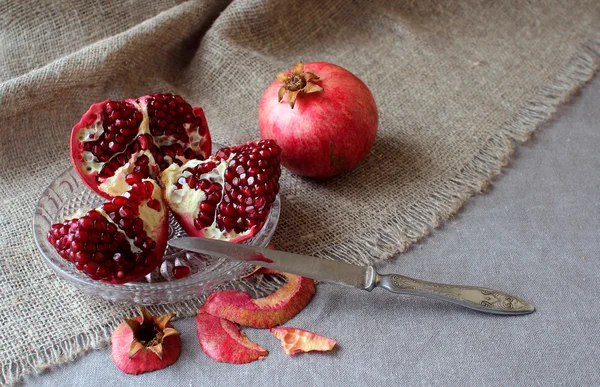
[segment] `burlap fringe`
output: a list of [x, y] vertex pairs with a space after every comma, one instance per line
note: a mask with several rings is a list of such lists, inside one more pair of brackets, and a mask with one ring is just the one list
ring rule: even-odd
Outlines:
[[[461, 172], [444, 184], [443, 190], [431, 194], [428, 200], [416, 203], [405, 212], [397, 214], [384, 229], [373, 231], [351, 242], [350, 246], [355, 252], [354, 257], [340, 256], [341, 252], [334, 247], [319, 254], [331, 258], [339, 258], [356, 264], [365, 265], [389, 259], [406, 250], [413, 244], [429, 234], [431, 230], [454, 215], [470, 197], [485, 190], [491, 179], [498, 175], [508, 163], [516, 142], [525, 142], [540, 124], [551, 118], [559, 106], [591, 79], [600, 67], [600, 36], [588, 44], [583, 46], [580, 51], [569, 63], [563, 74], [558, 77], [552, 85], [541, 88], [537, 95], [512, 119], [504, 124], [500, 131], [489, 139], [487, 145], [467, 163]], [[39, 373], [52, 367], [72, 361], [91, 350], [109, 346], [111, 332], [120, 321], [115, 320], [86, 334], [65, 339], [61, 345], [43, 349], [26, 360], [7, 366], [3, 366], [1, 375], [3, 384], [12, 385], [20, 381], [25, 374]], [[180, 317], [192, 316], [194, 311], [203, 303], [204, 297], [177, 304], [151, 307], [153, 313], [175, 313]], [[257, 294], [273, 291], [282, 281], [261, 281], [254, 285], [245, 283], [233, 286]]]
[[389, 259], [405, 251], [413, 244], [429, 234], [434, 229], [454, 215], [471, 196], [484, 191], [492, 179], [499, 174], [508, 163], [517, 142], [522, 143], [528, 140], [534, 131], [544, 122], [550, 119], [558, 107], [589, 81], [600, 67], [600, 37], [596, 37], [591, 43], [582, 46], [577, 55], [571, 59], [565, 70], [551, 85], [542, 87], [536, 95], [509, 121], [503, 124], [502, 127], [458, 174], [443, 184], [443, 189], [430, 195], [428, 199], [414, 204], [406, 211], [395, 214], [394, 218], [382, 229], [375, 230], [355, 239], [349, 245], [355, 253], [350, 258], [342, 252], [349, 250], [346, 244], [343, 251], [334, 247], [323, 251], [318, 255], [325, 257], [339, 259], [361, 265], [371, 264]]
[[[92, 350], [108, 347], [110, 343], [110, 336], [117, 325], [121, 323], [122, 319], [113, 319], [102, 326], [96, 327], [88, 333], [65, 339], [60, 345], [39, 350], [36, 354], [21, 362], [16, 362], [10, 365], [3, 365], [1, 379], [2, 385], [13, 385], [21, 381], [24, 376], [30, 374], [39, 374], [49, 369], [75, 360]], [[229, 285], [224, 285], [216, 290], [234, 289], [247, 292], [254, 297], [261, 297], [271, 293], [284, 284], [286, 280], [279, 276], [272, 276], [266, 277], [259, 274], [246, 281], [239, 281]], [[194, 316], [199, 307], [204, 303], [206, 296], [174, 304], [168, 304], [152, 306], [148, 308], [153, 315], [159, 315], [169, 313], [176, 313], [176, 319]], [[136, 313], [132, 310], [132, 317]]]

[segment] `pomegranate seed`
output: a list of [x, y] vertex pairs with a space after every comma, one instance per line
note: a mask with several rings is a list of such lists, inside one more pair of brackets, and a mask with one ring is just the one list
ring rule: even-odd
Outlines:
[[157, 211], [161, 211], [161, 205], [159, 201], [155, 199], [152, 199], [147, 202], [147, 206]]
[[94, 221], [90, 218], [88, 217], [84, 217], [79, 219], [79, 224], [81, 228], [81, 229], [85, 230], [90, 231], [94, 229]]
[[88, 253], [81, 251], [80, 251], [75, 254], [75, 258], [77, 262], [81, 264], [85, 264], [89, 262], [90, 260], [90, 256]]
[[227, 216], [223, 218], [223, 224], [226, 229], [231, 230], [235, 227], [236, 227], [237, 222], [236, 218], [228, 216]]
[[118, 231], [116, 226], [114, 224], [110, 223], [108, 225], [107, 223], [106, 231], [109, 235], [113, 235]]
[[[82, 230], [76, 229], [74, 236], [78, 241], [83, 242], [87, 241], [89, 239], [89, 235], [88, 232]], [[74, 225], [78, 225], [77, 223], [73, 223]]]
[[124, 206], [119, 211], [119, 215], [123, 218], [133, 218], [134, 216], [133, 212], [131, 208], [132, 207]]
[[115, 206], [119, 207], [123, 207], [124, 205], [128, 204], [129, 200], [126, 198], [122, 196], [118, 196], [114, 198], [113, 198], [112, 202]]
[[98, 268], [98, 265], [94, 262], [88, 262], [88, 263], [84, 265], [84, 269], [87, 273], [91, 274], [95, 274]]
[[119, 224], [120, 228], [125, 229], [127, 229], [131, 228], [133, 223], [131, 219], [121, 219], [119, 222]]
[[138, 218], [135, 218], [133, 222], [132, 231], [137, 234], [143, 231], [144, 223], [142, 219]]
[[255, 199], [255, 206], [260, 209], [261, 209], [266, 205], [266, 201], [263, 197], [259, 197]]
[[176, 279], [180, 279], [185, 277], [189, 275], [190, 273], [190, 268], [186, 266], [174, 266], [172, 270], [173, 275]]
[[198, 185], [197, 186], [198, 189], [205, 191], [211, 186], [211, 184], [208, 180], [204, 179], [200, 180]]
[[148, 195], [148, 196], [152, 195], [154, 188], [153, 182], [147, 181], [143, 183], [145, 188]]
[[73, 241], [70, 246], [71, 250], [75, 252], [78, 252], [84, 249], [84, 243], [80, 241]]
[[141, 179], [139, 175], [135, 174], [128, 174], [125, 179], [128, 184], [131, 185], [137, 182], [141, 181]]
[[147, 135], [143, 135], [138, 138], [138, 143], [141, 149], [145, 150], [149, 149], [152, 144], [152, 142], [151, 138]]
[[206, 201], [205, 201], [201, 203], [200, 207], [200, 211], [203, 212], [210, 213], [214, 213], [215, 209], [215, 206], [212, 204]]
[[104, 218], [95, 220], [95, 222], [94, 227], [96, 231], [101, 232], [105, 230], [106, 230], [107, 224], [107, 222]]

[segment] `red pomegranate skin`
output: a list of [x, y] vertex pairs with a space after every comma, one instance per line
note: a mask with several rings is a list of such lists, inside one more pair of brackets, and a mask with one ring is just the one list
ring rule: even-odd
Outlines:
[[375, 140], [378, 123], [378, 112], [373, 95], [367, 86], [356, 76], [342, 67], [327, 62], [310, 62], [305, 64], [305, 71], [315, 73], [320, 79], [312, 82], [324, 87], [324, 91], [307, 94], [302, 92], [298, 95], [294, 109], [290, 108], [286, 96], [278, 103], [278, 90], [283, 84], [276, 80], [265, 91], [260, 101], [259, 110], [259, 125], [261, 137], [265, 139], [275, 139], [282, 150], [282, 164], [292, 172], [299, 175], [314, 177], [329, 177], [353, 169], [367, 156]]

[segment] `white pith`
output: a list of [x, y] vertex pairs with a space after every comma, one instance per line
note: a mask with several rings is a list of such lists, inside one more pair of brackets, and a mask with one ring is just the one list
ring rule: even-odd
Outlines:
[[[161, 210], [157, 211], [147, 206], [147, 204], [150, 199], [144, 200], [139, 207], [139, 216], [144, 222], [144, 230], [151, 239], [156, 240], [156, 232], [166, 216], [166, 210], [165, 203], [162, 202], [162, 190], [155, 182], [149, 179], [142, 180], [152, 182], [154, 189], [152, 193], [152, 199], [158, 200], [161, 206]], [[133, 253], [139, 253], [143, 251], [139, 247], [135, 246], [134, 241], [128, 237], [118, 224], [114, 222], [106, 212], [100, 207], [94, 209], [99, 213], [110, 223], [116, 226], [119, 233], [123, 234], [130, 246]], [[71, 215], [64, 218], [66, 220], [78, 219], [86, 215], [88, 211], [83, 209], [79, 209]]]
[[99, 186], [100, 190], [112, 196], [117, 196], [122, 194], [128, 190], [131, 186], [125, 181], [126, 176], [132, 172], [135, 167], [135, 163], [142, 155], [146, 155], [148, 157], [150, 166], [155, 163], [153, 155], [149, 150], [142, 150], [135, 153], [131, 156], [130, 161], [126, 163], [115, 171], [114, 175], [104, 180]]
[[[78, 139], [81, 143], [95, 141], [104, 133], [104, 131], [102, 124], [100, 115], [99, 114], [96, 120], [92, 125], [81, 129], [78, 133]], [[99, 162], [95, 161], [95, 156], [91, 152], [87, 151], [83, 151], [82, 155], [83, 165], [83, 170], [88, 173], [96, 172], [100, 172], [104, 164], [103, 162]]]
[[[180, 167], [175, 164], [164, 170], [161, 175], [162, 186], [165, 187], [165, 197], [171, 209], [178, 214], [189, 214], [192, 220], [198, 218], [200, 204], [206, 199], [206, 195], [203, 191], [190, 188], [186, 181], [181, 188], [177, 188], [176, 183], [180, 177], [188, 177], [193, 174], [185, 170], [189, 168], [194, 168], [199, 165], [211, 162], [216, 163], [216, 167], [210, 171], [199, 176], [198, 181], [205, 179], [211, 182], [220, 184], [222, 188], [221, 195], [221, 200], [215, 207], [217, 208], [223, 200], [225, 193], [225, 181], [224, 177], [229, 161], [235, 156], [232, 153], [227, 160], [218, 161], [211, 158], [207, 160], [191, 160]], [[216, 220], [218, 210], [216, 210], [211, 225], [203, 229], [203, 236], [215, 239], [233, 239], [241, 235], [245, 235], [247, 232], [240, 233], [223, 231], [219, 229]]]
[[163, 202], [162, 193], [162, 188], [152, 180], [148, 179], [144, 179], [143, 182], [148, 181], [152, 182], [154, 189], [152, 193], [152, 199], [157, 200], [160, 204], [160, 211], [157, 211], [147, 205], [149, 200], [145, 200], [139, 208], [139, 217], [144, 220], [144, 230], [148, 236], [155, 240], [156, 240], [156, 230], [158, 230], [163, 222], [166, 215], [166, 203]]
[[[206, 141], [205, 137], [199, 135], [192, 124], [186, 122], [183, 126], [189, 138], [189, 144], [165, 135], [153, 137], [153, 142], [158, 148], [168, 145], [178, 144], [182, 146], [183, 151], [190, 149], [195, 153], [199, 152]], [[77, 135], [78, 140], [83, 143], [97, 141], [104, 131], [100, 114], [94, 123], [87, 127], [80, 129]], [[82, 151], [82, 170], [86, 173], [90, 174], [95, 172], [99, 173], [105, 164], [109, 163], [113, 159], [124, 152], [116, 153], [107, 162], [99, 162], [91, 152], [87, 151]], [[150, 134], [148, 113], [146, 99], [142, 99], [139, 104], [136, 100], [126, 100], [130, 103], [142, 114], [143, 118], [140, 124], [137, 136], [128, 144], [128, 146], [138, 138], [141, 134]], [[108, 194], [115, 195], [115, 194], [106, 190], [112, 182], [104, 182], [100, 185], [100, 189]], [[183, 156], [177, 156], [175, 157], [184, 163], [188, 160]], [[138, 152], [129, 158], [134, 162], [139, 156]], [[171, 163], [175, 160], [166, 155], [164, 159]], [[124, 192], [116, 190], [117, 194]], [[146, 155], [151, 155], [148, 150]], [[115, 171], [115, 176], [117, 175], [117, 171]]]
[[90, 209], [81, 208], [77, 210], [77, 211], [70, 215], [64, 217], [64, 220], [71, 220], [80, 218], [86, 215], [89, 210]]

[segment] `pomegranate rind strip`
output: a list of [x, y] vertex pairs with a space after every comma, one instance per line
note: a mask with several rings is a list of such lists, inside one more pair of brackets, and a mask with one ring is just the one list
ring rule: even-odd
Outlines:
[[335, 340], [319, 335], [313, 332], [291, 327], [279, 327], [275, 328], [271, 328], [270, 331], [273, 335], [279, 339], [286, 354], [291, 355], [295, 355], [299, 353], [309, 352], [313, 351], [324, 352], [332, 350], [336, 344]]
[[210, 314], [236, 323], [243, 326], [258, 328], [270, 328], [283, 324], [295, 316], [308, 305], [315, 292], [315, 285], [312, 279], [280, 272], [270, 269], [263, 269], [263, 274], [280, 274], [287, 277], [287, 283], [270, 295], [262, 298], [254, 299], [247, 293], [233, 290], [227, 290], [211, 294], [203, 306], [204, 311]]
[[236, 324], [221, 318], [213, 316], [204, 312], [201, 308], [196, 317], [196, 331], [198, 340], [203, 352], [214, 361], [235, 364], [243, 364], [252, 362], [257, 360], [261, 360], [268, 355], [268, 351], [249, 339], [245, 335]]

